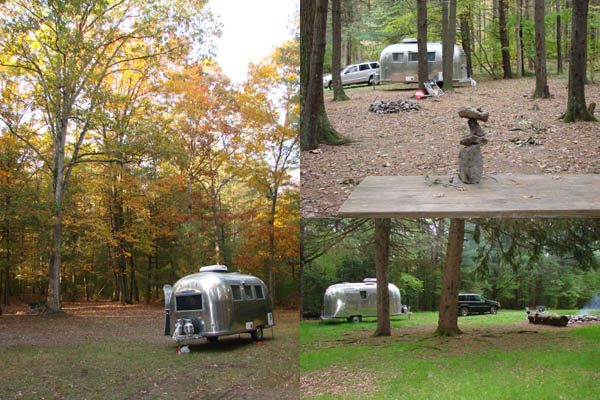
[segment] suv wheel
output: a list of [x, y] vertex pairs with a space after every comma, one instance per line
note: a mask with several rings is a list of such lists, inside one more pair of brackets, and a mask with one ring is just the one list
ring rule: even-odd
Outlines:
[[373, 86], [375, 85], [375, 80], [373, 75], [372, 74], [369, 78], [368, 83], [368, 85]]
[[497, 312], [497, 308], [496, 306], [492, 306], [490, 309], [490, 313], [492, 314], [496, 314]]
[[467, 316], [469, 315], [469, 311], [467, 307], [461, 307], [459, 311], [460, 311], [460, 315], [463, 316]]

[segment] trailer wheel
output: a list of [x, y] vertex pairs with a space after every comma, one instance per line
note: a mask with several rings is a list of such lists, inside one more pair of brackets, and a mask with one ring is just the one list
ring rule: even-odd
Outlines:
[[218, 336], [208, 336], [207, 339], [210, 343], [216, 343], [218, 340]]
[[258, 341], [263, 340], [263, 330], [262, 326], [258, 326], [255, 330], [251, 332], [252, 338], [254, 341]]
[[362, 317], [360, 316], [353, 316], [348, 318], [348, 321], [352, 323], [358, 323], [362, 321]]
[[329, 90], [333, 90], [333, 86], [332, 81], [329, 81], [328, 86]]
[[467, 316], [469, 315], [469, 311], [467, 307], [461, 307], [460, 310], [460, 315], [463, 316]]
[[492, 314], [496, 314], [497, 312], [497, 308], [496, 306], [492, 306], [490, 309], [490, 313]]

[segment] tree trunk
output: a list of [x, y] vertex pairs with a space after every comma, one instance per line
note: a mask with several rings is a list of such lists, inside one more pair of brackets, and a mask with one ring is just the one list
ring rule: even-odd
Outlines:
[[516, 32], [515, 38], [517, 51], [517, 77], [522, 77], [523, 73], [522, 47], [521, 28], [521, 18], [522, 0], [517, 0], [516, 24], [515, 28]]
[[[316, 149], [321, 142], [333, 145], [348, 143], [348, 139], [339, 135], [331, 125], [329, 121], [325, 110], [322, 85], [323, 67], [326, 39], [326, 28], [328, 0], [316, 0], [316, 9], [314, 13], [313, 29], [311, 33], [312, 43], [310, 50], [310, 56], [301, 54], [301, 70], [308, 65], [309, 71], [307, 86], [304, 101], [300, 103], [305, 105], [304, 110], [301, 106], [301, 150], [307, 150]], [[312, 11], [311, 7], [306, 7], [307, 12]], [[301, 45], [301, 50], [307, 50]]]
[[470, 22], [471, 18], [470, 14], [463, 14], [460, 19], [461, 21], [461, 30], [462, 46], [465, 53], [466, 58], [467, 76], [472, 79], [473, 73], [471, 47]]
[[443, 19], [442, 23], [443, 37], [443, 85], [444, 91], [452, 90], [453, 86], [453, 68], [454, 48], [456, 36], [456, 0], [443, 0], [442, 5]]
[[557, 45], [556, 43], [557, 49], [557, 74], [563, 73], [563, 68], [562, 57], [561, 50], [562, 52], [561, 37], [561, 27], [560, 4], [560, 0], [556, 0], [556, 10], [557, 14], [556, 21], [556, 37]]
[[504, 79], [509, 79], [513, 77], [512, 74], [510, 62], [510, 45], [506, 27], [506, 16], [507, 0], [499, 0], [498, 4], [499, 18], [499, 32], [500, 40], [502, 48], [503, 74]]
[[274, 222], [276, 211], [277, 193], [276, 189], [272, 196], [271, 208], [269, 218], [269, 277], [269, 288], [271, 300], [271, 307], [275, 308], [274, 297], [274, 280], [275, 258], [275, 239]]
[[332, 0], [332, 80], [334, 95], [334, 101], [338, 101], [349, 100], [343, 89], [340, 76], [341, 68], [341, 4], [341, 0]]
[[462, 332], [458, 327], [458, 298], [460, 278], [460, 270], [464, 237], [464, 219], [451, 219], [446, 256], [446, 263], [443, 275], [441, 299], [440, 302], [438, 326], [435, 334], [439, 336], [453, 336]]
[[418, 42], [418, 69], [419, 89], [425, 91], [424, 83], [428, 78], [428, 66], [427, 43], [427, 0], [417, 0], [417, 20]]
[[581, 120], [590, 121], [597, 121], [587, 108], [585, 98], [585, 75], [587, 35], [588, 0], [573, 1], [572, 14], [571, 45], [569, 69], [569, 81], [567, 110], [562, 119], [565, 122], [572, 122]]
[[301, 322], [303, 319], [303, 286], [304, 264], [304, 247], [305, 229], [306, 225], [303, 219], [300, 219], [300, 238], [299, 261], [299, 309], [300, 315], [299, 317]]
[[376, 267], [377, 295], [377, 327], [374, 336], [391, 336], [390, 312], [389, 299], [389, 284], [388, 275], [389, 251], [391, 224], [391, 219], [375, 219], [375, 235], [376, 257], [375, 261]]
[[148, 264], [146, 282], [146, 291], [145, 304], [149, 304], [151, 299], [152, 294], [151, 289], [151, 285], [153, 277], [152, 276], [152, 256], [148, 255]]
[[545, 14], [544, 9], [544, 0], [535, 0], [535, 11], [534, 15], [535, 25], [536, 60], [536, 87], [532, 97], [537, 98], [549, 98], [550, 96], [549, 88], [547, 84], [546, 57], [545, 30], [545, 25], [544, 18]]

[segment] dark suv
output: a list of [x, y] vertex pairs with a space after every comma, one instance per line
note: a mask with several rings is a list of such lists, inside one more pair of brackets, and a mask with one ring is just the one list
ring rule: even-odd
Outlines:
[[459, 315], [466, 316], [472, 313], [480, 313], [489, 312], [494, 315], [500, 307], [500, 303], [493, 300], [489, 300], [478, 294], [464, 294], [460, 293], [459, 296], [459, 301], [458, 305], [459, 309]]

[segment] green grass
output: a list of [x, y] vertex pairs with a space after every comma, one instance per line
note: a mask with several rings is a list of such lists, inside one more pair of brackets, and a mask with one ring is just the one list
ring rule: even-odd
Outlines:
[[[431, 336], [437, 324], [437, 313], [414, 313], [411, 318], [392, 321], [393, 333], [392, 338], [372, 338], [375, 322], [328, 324], [305, 322], [301, 323], [301, 344], [300, 368], [305, 380], [313, 380], [303, 398], [336, 399], [533, 399], [584, 399], [597, 398], [600, 390], [600, 325], [577, 328], [556, 328], [542, 329], [534, 325], [518, 325], [525, 318], [524, 311], [501, 310], [497, 315], [477, 315], [459, 318], [459, 326], [466, 333], [455, 338], [439, 338]], [[575, 310], [551, 310], [560, 314], [573, 314]], [[346, 391], [336, 390], [344, 386]]]

